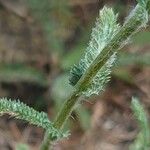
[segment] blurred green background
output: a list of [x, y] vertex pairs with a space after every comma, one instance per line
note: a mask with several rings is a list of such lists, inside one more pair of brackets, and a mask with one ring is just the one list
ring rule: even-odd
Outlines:
[[[137, 2], [130, 0], [52, 0], [0, 0], [0, 97], [9, 97], [20, 100], [40, 111], [48, 112], [50, 118], [54, 118], [55, 115], [64, 101], [69, 95], [73, 89], [69, 84], [68, 78], [69, 76], [69, 71], [72, 65], [78, 62], [86, 47], [90, 38], [91, 29], [94, 25], [95, 19], [98, 15], [99, 9], [106, 5], [114, 8], [114, 12], [119, 13], [119, 19], [118, 21], [122, 23], [125, 17]], [[109, 83], [108, 88], [119, 86], [118, 81], [137, 89], [142, 89], [136, 83], [136, 79], [135, 77], [137, 73], [141, 73], [145, 68], [149, 68], [150, 64], [150, 28], [147, 28], [133, 37], [132, 42], [129, 46], [127, 46], [118, 54], [119, 58], [115, 65], [112, 75], [112, 81]], [[98, 96], [97, 97], [93, 97], [91, 102], [83, 101], [83, 106], [79, 105], [72, 115], [67, 127], [70, 126], [71, 130], [76, 130], [77, 127], [80, 132], [87, 132], [85, 131], [91, 127], [91, 116], [94, 109], [92, 103], [94, 104]], [[0, 122], [6, 121], [4, 116]], [[21, 126], [21, 130], [25, 129]], [[132, 92], [130, 93], [134, 94], [136, 93]]]

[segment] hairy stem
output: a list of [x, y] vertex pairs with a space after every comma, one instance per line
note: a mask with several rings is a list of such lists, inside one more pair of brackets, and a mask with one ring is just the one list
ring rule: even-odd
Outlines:
[[[54, 126], [59, 129], [61, 129], [65, 122], [68, 118], [71, 112], [72, 112], [73, 106], [74, 106], [76, 102], [79, 97], [78, 93], [80, 92], [76, 91], [72, 94], [72, 96], [64, 103], [66, 104], [64, 104], [62, 109], [64, 109], [58, 114], [58, 118], [57, 116], [56, 119], [54, 123]], [[48, 150], [50, 146], [52, 149], [52, 143], [51, 134], [50, 136], [47, 132], [46, 135], [45, 135], [43, 143], [41, 147], [41, 150]]]
[[[61, 129], [71, 113], [75, 105], [78, 101], [78, 99], [81, 95], [83, 91], [85, 91], [93, 78], [97, 73], [103, 66], [113, 54], [119, 50], [126, 44], [129, 37], [136, 32], [147, 23], [148, 17], [147, 18], [148, 12], [147, 14], [146, 8], [139, 4], [138, 4], [134, 10], [131, 13], [124, 24], [114, 37], [105, 47], [97, 57], [86, 71], [82, 76], [78, 82], [75, 87], [75, 89], [71, 96], [65, 102], [57, 116], [54, 122], [54, 126], [59, 129]], [[48, 150], [49, 145], [51, 140], [51, 136], [47, 134], [45, 138], [45, 140], [42, 147], [46, 148], [44, 149], [41, 150]]]

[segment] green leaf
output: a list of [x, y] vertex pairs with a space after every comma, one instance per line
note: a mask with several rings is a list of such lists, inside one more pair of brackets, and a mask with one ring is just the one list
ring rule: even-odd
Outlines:
[[15, 117], [15, 118], [23, 120], [29, 122], [31, 124], [35, 125], [39, 127], [41, 127], [47, 131], [51, 136], [51, 138], [56, 140], [65, 136], [67, 136], [66, 135], [62, 133], [54, 127], [53, 126], [52, 122], [49, 121], [47, 114], [43, 112], [39, 112], [28, 106], [24, 104], [18, 100], [11, 101], [9, 98], [9, 100], [6, 98], [1, 98], [0, 101], [0, 113], [1, 115], [5, 114], [9, 114], [11, 116]]
[[[91, 40], [89, 43], [89, 45], [86, 50], [85, 54], [79, 63], [79, 64], [74, 66], [71, 71], [70, 78], [70, 83], [73, 85], [75, 85], [81, 77], [86, 71], [95, 59], [101, 52], [103, 49], [115, 35], [119, 30], [120, 28], [119, 24], [117, 24], [117, 16], [113, 11], [111, 8], [104, 7], [100, 12], [99, 16], [97, 19], [95, 27], [92, 31]], [[89, 97], [90, 95], [95, 94], [99, 94], [99, 92], [103, 90], [105, 85], [109, 80], [110, 78], [111, 68], [115, 60], [115, 53], [99, 71], [96, 76], [95, 76], [91, 82], [88, 89], [84, 92], [83, 93], [84, 95]]]

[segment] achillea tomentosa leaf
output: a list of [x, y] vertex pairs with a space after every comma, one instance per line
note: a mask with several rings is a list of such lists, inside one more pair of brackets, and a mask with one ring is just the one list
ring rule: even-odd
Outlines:
[[0, 101], [0, 115], [7, 114], [16, 118], [19, 119], [29, 122], [29, 123], [43, 128], [47, 131], [48, 131], [52, 138], [56, 140], [65, 136], [67, 136], [66, 135], [62, 133], [54, 127], [53, 128], [53, 124], [49, 121], [47, 114], [43, 112], [39, 112], [28, 106], [18, 100], [10, 101], [12, 100], [7, 100], [7, 98], [1, 98]]
[[[144, 7], [148, 7], [150, 6], [150, 0], [137, 0], [138, 3]], [[147, 8], [149, 9], [150, 9], [150, 8]]]
[[[129, 21], [132, 17], [135, 21], [134, 22], [136, 25], [136, 22], [140, 22], [142, 23], [138, 26], [137, 30], [134, 30], [136, 31], [132, 33], [131, 36], [135, 33], [138, 32], [139, 29], [141, 29], [141, 27], [146, 27], [146, 23], [147, 25], [149, 15], [147, 7], [148, 5], [146, 4], [150, 2], [150, 0], [145, 1], [139, 0], [140, 1], [135, 8], [135, 10], [134, 8], [126, 19], [123, 27], [127, 24], [132, 23]], [[130, 24], [129, 28], [131, 26]], [[128, 40], [130, 38], [129, 36]], [[133, 17], [134, 14], [134, 19]]]
[[[95, 59], [101, 52], [103, 49], [109, 42], [119, 30], [120, 28], [119, 24], [117, 24], [117, 16], [113, 11], [111, 8], [104, 7], [100, 12], [99, 16], [97, 19], [96, 23], [95, 28], [93, 28], [91, 36], [91, 39], [87, 48], [85, 54], [81, 60], [78, 65], [76, 65], [71, 69], [70, 78], [70, 83], [73, 85], [75, 85], [91, 64]], [[115, 60], [115, 55], [117, 54], [115, 54], [111, 56], [111, 57], [107, 62], [99, 71], [95, 77], [93, 79], [87, 90], [83, 92], [84, 95], [89, 97], [89, 96], [93, 94], [97, 94], [101, 91], [102, 91], [105, 85], [109, 80], [111, 71], [111, 68]]]

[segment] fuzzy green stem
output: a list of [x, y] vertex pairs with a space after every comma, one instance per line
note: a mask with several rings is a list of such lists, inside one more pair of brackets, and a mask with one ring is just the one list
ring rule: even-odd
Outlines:
[[48, 132], [46, 132], [43, 142], [41, 146], [41, 150], [48, 150], [52, 149], [52, 140], [50, 138], [50, 134], [49, 136]]
[[[146, 24], [147, 22], [145, 18], [146, 17], [142, 15], [145, 10], [142, 6], [138, 4], [135, 9], [131, 12], [131, 14], [122, 27], [117, 33], [114, 37], [105, 47], [82, 76], [75, 87], [75, 91], [72, 94], [69, 99], [67, 99], [61, 109], [56, 118], [54, 122], [54, 126], [59, 129], [61, 129], [71, 113], [75, 105], [78, 101], [78, 99], [81, 95], [83, 91], [85, 91], [93, 78], [97, 73], [103, 66], [114, 53], [121, 49], [122, 46], [124, 46], [124, 42], [126, 42], [130, 36], [134, 33], [139, 30], [140, 27], [143, 27], [143, 23]], [[48, 150], [48, 144], [50, 144], [51, 138], [49, 135], [46, 135], [45, 140], [42, 146], [47, 148], [43, 149], [41, 150]]]
[[[70, 114], [72, 111], [74, 104], [75, 106], [76, 101], [79, 97], [78, 93], [80, 92], [76, 91], [72, 94], [72, 95], [66, 102], [63, 106], [63, 110], [60, 114], [59, 112], [59, 115], [56, 119], [58, 120], [55, 120], [54, 125], [56, 128], [61, 129], [63, 125], [68, 118]], [[51, 134], [50, 136], [47, 132], [46, 135], [45, 135], [43, 143], [41, 147], [41, 150], [48, 150], [50, 146], [52, 149], [52, 142], [53, 140], [51, 138]]]

